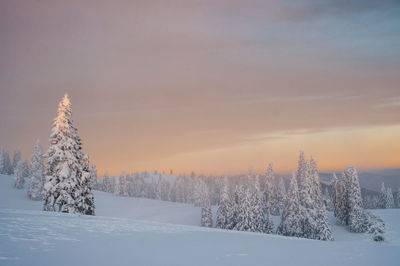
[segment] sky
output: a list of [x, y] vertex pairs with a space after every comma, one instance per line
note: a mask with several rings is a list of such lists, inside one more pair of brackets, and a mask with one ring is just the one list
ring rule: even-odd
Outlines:
[[29, 158], [37, 138], [47, 150], [52, 121], [56, 115], [58, 102], [66, 92], [71, 98], [74, 122], [83, 141], [83, 150], [97, 166], [99, 174], [151, 170], [213, 174], [232, 174], [246, 172], [249, 166], [262, 173], [271, 161], [279, 173], [295, 171], [299, 150], [315, 158], [321, 171], [342, 170], [350, 164], [362, 169], [400, 167], [400, 1], [344, 0], [262, 0], [218, 0], [92, 1], [2, 0], [0, 4], [0, 145], [12, 151], [20, 147], [25, 158]]

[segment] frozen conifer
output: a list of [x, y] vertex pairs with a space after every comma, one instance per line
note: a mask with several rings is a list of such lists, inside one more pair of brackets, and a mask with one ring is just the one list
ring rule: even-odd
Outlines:
[[233, 195], [230, 206], [231, 208], [229, 212], [228, 210], [228, 215], [227, 219], [228, 225], [227, 223], [226, 229], [234, 229], [238, 221], [238, 217], [240, 210], [240, 206], [243, 195], [242, 190], [241, 192], [241, 187], [236, 186]]
[[298, 184], [301, 220], [302, 237], [321, 240], [333, 240], [325, 207], [323, 203], [318, 171], [314, 160], [308, 161], [305, 160], [303, 151], [300, 154], [296, 176]]
[[206, 227], [212, 227], [212, 220], [211, 203], [210, 203], [208, 191], [205, 189], [203, 193], [204, 193], [201, 207], [201, 226]]
[[31, 158], [30, 170], [31, 170], [29, 187], [27, 192], [30, 199], [35, 200], [42, 200], [43, 198], [44, 175], [44, 171], [43, 158], [42, 150], [39, 139], [36, 143], [37, 144], [35, 144]]
[[252, 188], [250, 192], [251, 194], [251, 231], [256, 232], [262, 232], [266, 231], [266, 232], [270, 233], [269, 228], [274, 225], [272, 224], [265, 224], [271, 222], [271, 220], [266, 221], [264, 216], [261, 197], [259, 177], [258, 175], [254, 176], [256, 177], [251, 179], [252, 183]]
[[228, 192], [228, 181], [226, 176], [225, 175], [224, 182], [220, 202], [218, 207], [217, 214], [216, 227], [219, 228], [224, 229], [228, 229], [229, 220], [232, 215], [230, 212], [232, 212], [231, 200], [230, 200]]
[[7, 150], [2, 147], [0, 147], [0, 174], [9, 175], [11, 175], [13, 172], [13, 168], [11, 163], [9, 154], [8, 150]]
[[239, 207], [239, 212], [237, 218], [237, 222], [235, 226], [235, 230], [242, 231], [252, 231], [253, 227], [252, 223], [253, 221], [251, 194], [249, 188], [244, 188], [243, 186], [240, 190], [242, 191], [243, 195]]
[[265, 212], [269, 211], [271, 214], [275, 214], [279, 215], [279, 207], [277, 211], [276, 202], [275, 195], [276, 195], [274, 190], [275, 186], [275, 179], [273, 169], [273, 165], [274, 164], [270, 163], [267, 169], [267, 171], [265, 177], [265, 181], [263, 197], [263, 208], [264, 212]]
[[14, 187], [18, 189], [22, 189], [24, 186], [25, 181], [24, 176], [24, 172], [26, 161], [19, 160], [14, 170]]
[[92, 167], [91, 165], [89, 172], [90, 170], [90, 180], [89, 184], [91, 188], [94, 188], [96, 186], [97, 182], [97, 169], [95, 163], [92, 163]]
[[389, 208], [393, 208], [395, 207], [393, 193], [392, 194], [392, 190], [391, 188], [387, 188], [386, 193], [386, 207]]
[[285, 203], [282, 215], [280, 224], [278, 228], [278, 234], [289, 236], [294, 236], [298, 237], [302, 236], [301, 220], [301, 216], [300, 209], [301, 207], [299, 203], [299, 196], [296, 176], [294, 173], [291, 179], [289, 188], [286, 196]]
[[347, 183], [347, 188], [346, 188], [348, 196], [348, 202], [347, 206], [349, 214], [348, 221], [349, 229], [353, 232], [364, 232], [367, 230], [366, 225], [366, 218], [364, 210], [362, 207], [361, 189], [360, 188], [357, 170], [353, 167], [350, 167], [345, 170], [345, 174]]
[[73, 125], [70, 100], [66, 94], [59, 104], [57, 113], [50, 136], [50, 146], [46, 154], [47, 161], [46, 164], [46, 179], [44, 187], [44, 197], [45, 201], [44, 206], [44, 211], [56, 211], [94, 215], [94, 201], [89, 184], [90, 175], [88, 165], [88, 156], [81, 152], [82, 145], [81, 140], [77, 133], [77, 129]]
[[13, 172], [14, 174], [15, 168], [16, 168], [19, 161], [21, 161], [21, 152], [19, 148], [16, 150], [15, 151], [13, 157], [12, 166]]

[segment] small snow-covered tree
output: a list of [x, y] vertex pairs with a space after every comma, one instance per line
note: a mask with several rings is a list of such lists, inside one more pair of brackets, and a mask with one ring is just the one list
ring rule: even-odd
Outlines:
[[0, 151], [0, 166], [1, 174], [10, 175], [13, 173], [13, 167], [11, 163], [9, 153], [7, 149], [1, 148]]
[[386, 196], [387, 196], [386, 192], [387, 192], [384, 182], [382, 182], [381, 186], [381, 190], [379, 196], [379, 205], [378, 203], [379, 208], [381, 208], [385, 209], [387, 205], [387, 200]]
[[97, 169], [95, 163], [92, 163], [92, 165], [89, 170], [90, 172], [90, 180], [89, 184], [91, 188], [94, 188], [96, 186], [97, 182]]
[[232, 212], [231, 200], [230, 199], [228, 192], [228, 181], [226, 175], [224, 179], [224, 184], [220, 201], [217, 212], [216, 227], [219, 228], [224, 229], [228, 229], [229, 220], [232, 215], [230, 212]]
[[15, 150], [13, 157], [12, 165], [13, 171], [14, 171], [17, 166], [18, 162], [21, 161], [21, 151], [19, 148]]
[[393, 208], [395, 207], [393, 193], [392, 194], [392, 190], [391, 188], [387, 188], [386, 193], [387, 194], [386, 197], [387, 201], [386, 199], [386, 207], [389, 208]]
[[162, 174], [159, 174], [159, 178], [156, 186], [156, 198], [157, 200], [161, 200], [162, 198], [163, 189], [163, 185]]
[[267, 171], [264, 179], [265, 181], [263, 197], [263, 208], [264, 212], [270, 211], [270, 214], [276, 215], [279, 215], [279, 207], [276, 206], [277, 202], [275, 198], [276, 194], [274, 190], [275, 186], [275, 179], [273, 169], [273, 165], [274, 164], [270, 163], [267, 169]]
[[43, 157], [42, 148], [38, 139], [35, 144], [31, 158], [30, 170], [31, 170], [29, 187], [27, 192], [30, 199], [35, 200], [42, 200], [43, 196], [44, 176], [44, 172]]
[[381, 191], [379, 197], [379, 208], [387, 209], [388, 208], [393, 208], [394, 206], [394, 201], [393, 194], [391, 188], [386, 188], [384, 183], [382, 183], [381, 187]]
[[281, 221], [278, 227], [277, 233], [282, 235], [299, 237], [302, 236], [301, 217], [300, 209], [301, 207], [299, 203], [299, 195], [296, 177], [294, 173], [291, 179], [290, 184], [286, 197], [283, 212], [281, 217]]
[[328, 211], [333, 211], [334, 209], [332, 201], [331, 194], [329, 191], [328, 187], [325, 187], [325, 189], [323, 195], [323, 199], [325, 207]]
[[24, 176], [24, 172], [25, 166], [23, 165], [27, 162], [25, 161], [20, 160], [17, 164], [14, 171], [14, 187], [18, 189], [22, 189], [24, 186], [25, 181]]
[[399, 187], [396, 194], [395, 204], [397, 208], [400, 208], [400, 187]]
[[206, 227], [212, 227], [212, 217], [211, 204], [209, 198], [208, 191], [206, 190], [204, 190], [204, 194], [201, 207], [201, 226]]

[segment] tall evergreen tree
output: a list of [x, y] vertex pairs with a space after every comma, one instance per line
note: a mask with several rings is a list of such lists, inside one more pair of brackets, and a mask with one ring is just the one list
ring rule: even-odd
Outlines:
[[333, 240], [333, 239], [325, 207], [322, 198], [318, 172], [315, 160], [307, 161], [305, 160], [303, 151], [300, 154], [296, 176], [299, 190], [299, 199], [301, 207], [300, 209], [301, 217], [302, 237], [321, 240]]
[[44, 187], [44, 211], [58, 211], [94, 215], [94, 199], [89, 186], [90, 175], [88, 165], [88, 156], [81, 151], [82, 147], [81, 140], [77, 133], [77, 130], [73, 124], [70, 99], [65, 94], [58, 107], [57, 116], [54, 120], [53, 126], [50, 137], [50, 146], [45, 156], [47, 157], [46, 168], [46, 181]]
[[204, 186], [203, 197], [202, 201], [201, 202], [201, 226], [206, 227], [212, 227], [212, 217], [211, 204], [209, 198], [208, 189], [207, 191], [207, 186]]
[[226, 176], [225, 175], [224, 182], [221, 197], [217, 212], [216, 227], [219, 228], [224, 229], [228, 229], [229, 219], [231, 219], [232, 215], [230, 212], [232, 212], [231, 200], [230, 199], [228, 192], [228, 181]]
[[301, 216], [301, 209], [298, 190], [297, 181], [295, 174], [293, 174], [291, 179], [289, 188], [286, 197], [283, 212], [281, 217], [281, 221], [279, 226], [277, 232], [282, 235], [289, 236], [302, 237]]
[[19, 160], [14, 170], [14, 187], [18, 189], [22, 189], [24, 186], [25, 181], [24, 174], [24, 170], [25, 168], [24, 163], [26, 163], [26, 161]]
[[335, 173], [333, 173], [333, 178], [331, 183], [332, 189], [332, 195], [331, 197], [332, 199], [333, 211], [336, 218], [338, 215], [338, 199], [340, 194], [339, 189], [339, 182]]
[[42, 200], [43, 198], [44, 175], [44, 171], [43, 158], [42, 148], [39, 140], [37, 140], [32, 153], [31, 160], [30, 170], [31, 170], [29, 187], [27, 192], [30, 199], [35, 200]]
[[248, 187], [245, 188], [242, 184], [241, 192], [243, 190], [241, 200], [239, 207], [239, 212], [237, 218], [237, 222], [234, 229], [240, 231], [252, 231], [252, 217], [253, 219], [252, 210], [251, 193]]
[[275, 215], [279, 215], [279, 208], [277, 208], [276, 203], [277, 205], [276, 197], [275, 199], [276, 194], [274, 190], [275, 186], [275, 178], [273, 170], [273, 165], [274, 164], [270, 163], [267, 169], [267, 171], [265, 177], [265, 182], [263, 196], [263, 208], [264, 212], [270, 211], [269, 212], [269, 213]]
[[362, 203], [361, 190], [359, 182], [358, 175], [357, 171], [355, 167], [350, 167], [345, 170], [345, 174], [347, 183], [346, 187], [348, 203], [347, 202], [347, 207], [349, 214], [347, 221], [349, 228], [352, 232], [364, 232], [367, 230], [365, 222], [366, 220], [365, 213], [362, 207]]
[[18, 147], [18, 149], [16, 149], [13, 156], [12, 167], [13, 171], [12, 169], [12, 173], [14, 173], [15, 169], [16, 168], [19, 161], [21, 161], [21, 151]]
[[233, 229], [235, 228], [238, 221], [238, 216], [240, 211], [240, 207], [241, 201], [243, 197], [243, 192], [241, 189], [243, 188], [240, 186], [236, 186], [234, 191], [230, 206], [232, 207], [228, 213], [228, 217], [227, 219], [228, 223], [226, 227], [226, 229]]
[[252, 183], [251, 196], [251, 231], [256, 232], [263, 232], [270, 233], [272, 232], [271, 227], [273, 228], [273, 224], [267, 224], [272, 221], [271, 219], [266, 221], [264, 215], [263, 211], [261, 195], [259, 177], [257, 174], [255, 177], [251, 179]]
[[277, 195], [278, 205], [279, 209], [283, 209], [285, 201], [286, 194], [286, 190], [284, 182], [284, 179], [281, 177], [278, 178], [277, 189]]

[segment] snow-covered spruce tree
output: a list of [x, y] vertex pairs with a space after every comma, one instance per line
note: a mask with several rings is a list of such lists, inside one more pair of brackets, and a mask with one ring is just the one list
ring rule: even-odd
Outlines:
[[299, 196], [297, 183], [297, 179], [294, 173], [293, 173], [288, 191], [286, 197], [283, 212], [281, 217], [281, 221], [277, 229], [277, 233], [282, 235], [289, 236], [302, 237], [301, 216], [300, 209], [301, 207], [299, 203]]
[[391, 188], [386, 188], [384, 183], [382, 183], [381, 187], [381, 191], [379, 197], [379, 208], [385, 209], [394, 207], [394, 201], [393, 194]]
[[271, 227], [273, 228], [273, 224], [268, 224], [273, 220], [270, 220], [266, 221], [264, 216], [261, 197], [259, 177], [257, 174], [255, 177], [251, 179], [252, 187], [251, 192], [250, 190], [251, 196], [251, 231], [256, 232], [263, 232], [270, 233], [272, 232]]
[[395, 207], [393, 193], [391, 188], [387, 188], [386, 193], [386, 205], [387, 203], [386, 207], [389, 208], [393, 208]]
[[348, 189], [348, 185], [349, 181], [348, 180], [347, 181], [348, 177], [343, 171], [341, 181], [339, 182], [338, 189], [337, 201], [338, 205], [337, 207], [338, 211], [337, 216], [337, 222], [342, 225], [348, 225], [349, 210], [348, 206], [349, 196]]
[[325, 207], [322, 198], [318, 172], [315, 160], [307, 161], [305, 160], [303, 151], [300, 153], [298, 169], [296, 174], [299, 191], [299, 197], [301, 208], [300, 210], [301, 216], [302, 237], [321, 240], [333, 240], [333, 239]]
[[159, 174], [159, 176], [156, 187], [156, 197], [154, 197], [158, 200], [161, 200], [162, 199], [163, 185], [162, 174]]
[[32, 153], [31, 159], [30, 170], [31, 170], [29, 187], [27, 192], [30, 199], [35, 200], [42, 200], [43, 198], [44, 175], [44, 171], [43, 158], [42, 148], [39, 140], [37, 140]]
[[94, 199], [89, 186], [90, 173], [88, 167], [88, 156], [81, 152], [82, 146], [81, 140], [77, 133], [77, 130], [73, 124], [71, 108], [71, 103], [66, 93], [58, 105], [57, 116], [54, 120], [53, 126], [50, 137], [50, 145], [48, 150], [44, 156], [47, 158], [45, 171], [46, 177], [44, 188], [44, 211], [56, 211], [74, 213], [78, 213], [90, 215], [94, 215]]
[[12, 166], [13, 172], [14, 174], [15, 168], [16, 168], [19, 161], [21, 161], [21, 151], [19, 148], [15, 150], [13, 157]]
[[331, 197], [332, 201], [334, 216], [337, 217], [338, 215], [338, 201], [340, 193], [339, 190], [339, 182], [335, 173], [333, 173], [333, 178], [331, 183], [332, 189], [332, 193]]
[[326, 210], [331, 211], [335, 210], [334, 209], [332, 201], [331, 194], [329, 191], [328, 187], [325, 187], [324, 193], [323, 194], [323, 198], [324, 204], [326, 208]]
[[265, 180], [263, 196], [263, 208], [264, 212], [270, 211], [269, 212], [269, 213], [275, 215], [279, 215], [279, 208], [276, 207], [275, 192], [274, 193], [275, 183], [275, 179], [273, 169], [273, 165], [274, 164], [270, 163], [267, 169], [267, 171], [264, 180]]
[[24, 165], [24, 161], [20, 160], [17, 164], [14, 170], [14, 187], [18, 189], [22, 189], [24, 186], [25, 181], [24, 174], [24, 170], [25, 166]]
[[224, 183], [221, 196], [220, 201], [217, 212], [216, 227], [216, 228], [227, 229], [228, 229], [229, 220], [232, 216], [231, 212], [234, 210], [232, 210], [231, 201], [228, 192], [228, 183], [227, 176], [225, 176], [224, 179]]
[[[204, 191], [204, 193], [201, 208], [201, 226], [206, 227], [212, 227], [212, 219], [211, 204], [209, 199], [209, 195], [207, 190]], [[205, 188], [207, 188], [206, 186]]]
[[0, 153], [0, 166], [1, 174], [7, 175], [11, 175], [13, 172], [13, 168], [11, 163], [9, 153], [7, 149], [1, 148]]
[[365, 215], [364, 209], [362, 207], [362, 202], [361, 191], [359, 182], [358, 175], [356, 168], [351, 166], [352, 167], [347, 168], [344, 173], [346, 177], [347, 184], [346, 185], [346, 190], [348, 202], [347, 201], [348, 216], [347, 223], [349, 226], [350, 231], [355, 232], [366, 232], [368, 228], [366, 226], [367, 219]]
[[283, 178], [281, 177], [278, 178], [277, 189], [277, 193], [278, 205], [279, 209], [283, 209], [283, 208], [285, 201], [286, 194], [286, 190]]
[[315, 202], [316, 206], [315, 210], [316, 214], [316, 230], [314, 239], [323, 240], [333, 240], [332, 232], [330, 226], [325, 205], [323, 199], [321, 189], [319, 173], [317, 167], [316, 161], [312, 157], [309, 163], [310, 167], [309, 171], [312, 178], [313, 184], [312, 183], [313, 191], [313, 198]]
[[94, 188], [97, 184], [97, 169], [95, 163], [92, 163], [92, 165], [89, 170], [90, 174], [90, 179], [88, 180], [90, 180], [89, 184], [91, 188]]
[[382, 182], [381, 186], [381, 190], [379, 196], [379, 202], [378, 204], [379, 208], [385, 209], [387, 205], [386, 192], [386, 188], [384, 182]]
[[236, 186], [234, 191], [233, 196], [231, 199], [230, 207], [231, 207], [230, 211], [228, 211], [228, 213], [226, 229], [234, 229], [236, 225], [238, 220], [238, 216], [240, 211], [240, 206], [243, 195], [243, 192], [241, 191], [241, 187]]
[[243, 184], [241, 189], [243, 192], [243, 196], [240, 203], [239, 208], [239, 212], [237, 218], [237, 222], [234, 229], [240, 231], [252, 231], [253, 226], [252, 223], [252, 215], [252, 208], [251, 193], [249, 188], [248, 187], [244, 188]]

